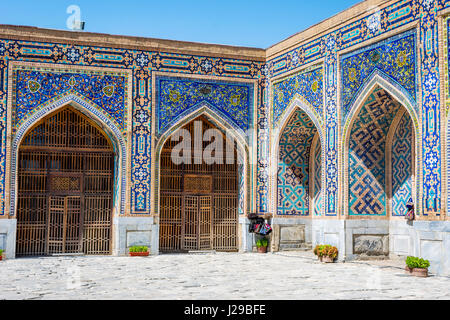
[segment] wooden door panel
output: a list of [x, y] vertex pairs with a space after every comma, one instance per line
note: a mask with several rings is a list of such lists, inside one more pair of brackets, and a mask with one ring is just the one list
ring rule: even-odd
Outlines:
[[[190, 163], [174, 163], [171, 158], [173, 149], [179, 142], [168, 139], [162, 149], [160, 156], [159, 199], [160, 219], [159, 248], [161, 252], [173, 252], [187, 250], [205, 250], [238, 251], [238, 210], [239, 182], [236, 145], [233, 141], [234, 153], [234, 163], [229, 164], [226, 158], [229, 154], [224, 152], [214, 151], [217, 159], [223, 157], [223, 163], [208, 164], [198, 156], [202, 155], [192, 148]], [[216, 128], [209, 120], [203, 117], [199, 117], [183, 127], [194, 136], [195, 121], [201, 121], [203, 131]], [[204, 141], [202, 147], [204, 151], [210, 143]]]
[[54, 196], [49, 198], [48, 223], [48, 239], [47, 237], [48, 248], [47, 250], [48, 254], [65, 253], [65, 248], [64, 244], [65, 240], [65, 226], [67, 222], [66, 210], [65, 205], [65, 197], [61, 196]]
[[66, 216], [65, 237], [65, 253], [81, 253], [82, 249], [81, 245], [82, 243], [81, 239], [82, 235], [81, 231], [82, 229], [82, 216], [81, 197], [66, 197]]
[[198, 250], [212, 250], [212, 196], [199, 196], [199, 210], [198, 208], [199, 214], [199, 245]]
[[182, 233], [183, 239], [183, 250], [197, 250], [198, 244], [198, 196], [184, 196], [184, 204], [183, 229]]
[[177, 252], [182, 250], [182, 242], [181, 244], [183, 225], [183, 196], [174, 194], [176, 195], [167, 195], [161, 198], [160, 203], [160, 250], [163, 252]]
[[114, 151], [106, 135], [83, 114], [68, 106], [45, 118], [25, 136], [19, 148], [18, 173], [17, 228], [16, 256], [28, 256], [64, 253], [111, 254], [111, 239], [114, 173]]

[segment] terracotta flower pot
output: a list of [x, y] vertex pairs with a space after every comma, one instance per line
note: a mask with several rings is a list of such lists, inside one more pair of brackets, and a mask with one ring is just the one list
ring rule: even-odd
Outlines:
[[258, 253], [267, 253], [267, 247], [258, 247], [257, 249]]
[[334, 262], [334, 258], [332, 258], [328, 256], [323, 256], [321, 261], [325, 263], [332, 263]]
[[129, 252], [129, 255], [132, 256], [148, 256], [149, 254], [148, 250], [147, 252]]
[[428, 277], [428, 269], [422, 268], [413, 268], [411, 273], [413, 276], [422, 277]]
[[407, 266], [405, 267], [405, 271], [407, 274], [419, 277], [428, 277], [428, 269], [422, 268], [411, 268]]

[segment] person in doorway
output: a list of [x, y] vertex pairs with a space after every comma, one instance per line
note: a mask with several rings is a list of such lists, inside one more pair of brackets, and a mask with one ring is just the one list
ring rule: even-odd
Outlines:
[[409, 221], [413, 221], [415, 217], [414, 212], [414, 204], [412, 198], [410, 198], [406, 205], [407, 211], [405, 218]]

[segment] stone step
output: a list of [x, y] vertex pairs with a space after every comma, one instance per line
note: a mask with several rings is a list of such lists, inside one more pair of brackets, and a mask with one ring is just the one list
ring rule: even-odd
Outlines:
[[214, 250], [190, 250], [189, 249], [188, 254], [216, 254], [216, 251]]
[[86, 256], [86, 254], [84, 253], [52, 253], [54, 254], [50, 254], [49, 256], [56, 257], [65, 257], [82, 256]]
[[312, 250], [312, 244], [308, 243], [302, 243], [300, 244], [280, 244], [280, 251], [308, 251]]

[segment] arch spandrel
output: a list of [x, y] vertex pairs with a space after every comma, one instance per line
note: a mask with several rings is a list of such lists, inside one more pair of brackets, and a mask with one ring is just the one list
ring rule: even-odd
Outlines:
[[219, 127], [222, 127], [227, 130], [231, 130], [236, 137], [240, 139], [240, 140], [244, 145], [248, 146], [249, 141], [249, 137], [247, 137], [247, 133], [241, 128], [231, 119], [212, 105], [207, 102], [203, 102], [199, 104], [190, 108], [184, 112], [175, 120], [171, 122], [163, 128], [160, 133], [157, 128], [158, 147], [161, 143], [161, 141], [166, 140], [176, 129], [180, 128], [191, 120], [198, 116], [203, 115], [207, 116], [208, 118], [217, 123]]
[[342, 134], [344, 143], [352, 122], [364, 103], [378, 86], [387, 92], [401, 104], [406, 108], [412, 119], [416, 131], [420, 130], [418, 112], [417, 110], [418, 106], [416, 102], [409, 94], [406, 90], [399, 85], [393, 82], [389, 77], [378, 70], [375, 70], [371, 75], [369, 79], [367, 79], [364, 85], [360, 88], [353, 101], [347, 113], [343, 115], [342, 120], [343, 128], [343, 132]]

